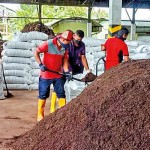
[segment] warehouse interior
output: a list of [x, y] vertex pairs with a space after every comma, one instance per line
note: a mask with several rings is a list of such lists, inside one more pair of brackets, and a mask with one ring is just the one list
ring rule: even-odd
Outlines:
[[[150, 9], [150, 0], [116, 0], [13, 0], [0, 0], [0, 6], [2, 3], [9, 4], [15, 4], [36, 5], [38, 8], [38, 21], [28, 24], [20, 31], [14, 34], [11, 40], [0, 40], [1, 50], [1, 73], [4, 79], [0, 81], [2, 91], [0, 97], [1, 110], [0, 119], [0, 149], [4, 150], [8, 150], [12, 148], [12, 150], [78, 150], [110, 150], [116, 149], [125, 150], [145, 150], [150, 148], [149, 141], [149, 118], [150, 82], [149, 70], [150, 66], [150, 21], [136, 20], [136, 14], [139, 9]], [[72, 80], [65, 85], [67, 103], [64, 107], [57, 109], [54, 113], [50, 113], [50, 107], [52, 92], [46, 102], [45, 111], [45, 117], [41, 122], [36, 122], [37, 112], [38, 86], [39, 80], [39, 66], [35, 60], [33, 54], [36, 48], [43, 42], [55, 37], [53, 32], [58, 33], [70, 28], [74, 31], [80, 28], [85, 32], [85, 36], [82, 41], [85, 43], [86, 55], [89, 67], [97, 77], [94, 81], [88, 83]], [[117, 67], [112, 68], [110, 71], [105, 71], [105, 59], [106, 53], [101, 50], [101, 46], [105, 43], [107, 39], [114, 37], [122, 27], [127, 27], [130, 32], [128, 38], [125, 42], [128, 47], [131, 62], [124, 62]], [[43, 22], [42, 10], [44, 5], [60, 6], [87, 7], [87, 18], [78, 17], [66, 18], [60, 18], [56, 21], [45, 24]], [[96, 7], [103, 7], [109, 9], [109, 18], [102, 18], [101, 23], [91, 18], [91, 10]], [[13, 14], [13, 11], [8, 9], [8, 15], [0, 15], [0, 19], [10, 19], [14, 16], [9, 17], [9, 13]], [[121, 20], [121, 14], [123, 8], [128, 16], [128, 20]], [[85, 69], [82, 75], [75, 75], [74, 78], [81, 79], [86, 75]], [[128, 9], [132, 9], [132, 14], [129, 15]], [[0, 8], [5, 9], [1, 5]], [[53, 86], [50, 90], [53, 91]]]

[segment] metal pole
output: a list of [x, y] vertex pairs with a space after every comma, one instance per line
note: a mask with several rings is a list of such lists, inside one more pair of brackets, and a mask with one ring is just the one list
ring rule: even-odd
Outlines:
[[42, 8], [42, 5], [40, 1], [40, 0], [39, 1], [39, 10], [38, 10], [39, 22], [42, 22], [42, 18], [41, 20], [42, 17], [41, 14], [42, 10], [41, 12]]
[[132, 15], [131, 26], [130, 40], [135, 40], [136, 38], [136, 28], [135, 19], [136, 9], [134, 4]]
[[90, 0], [88, 8], [88, 17], [87, 30], [87, 37], [91, 37], [92, 35], [92, 25], [91, 18], [92, 4], [93, 4]]

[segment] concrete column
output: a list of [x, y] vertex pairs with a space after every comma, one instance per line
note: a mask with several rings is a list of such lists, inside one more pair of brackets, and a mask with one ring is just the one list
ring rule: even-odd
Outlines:
[[113, 37], [121, 28], [121, 18], [122, 4], [122, 0], [109, 0], [109, 23], [108, 34], [108, 38]]
[[87, 37], [91, 37], [92, 35], [92, 23], [87, 23]]
[[135, 18], [136, 10], [134, 6], [132, 16], [131, 27], [130, 40], [135, 40], [136, 38], [136, 29]]
[[91, 3], [88, 8], [88, 17], [87, 30], [87, 37], [91, 37], [92, 35], [92, 28], [91, 15], [92, 8]]
[[42, 6], [40, 0], [39, 3], [39, 8], [38, 12], [39, 22], [42, 22], [41, 18], [42, 18], [41, 14], [42, 10]]
[[131, 31], [130, 36], [130, 40], [135, 40], [136, 38], [136, 24], [131, 24]]

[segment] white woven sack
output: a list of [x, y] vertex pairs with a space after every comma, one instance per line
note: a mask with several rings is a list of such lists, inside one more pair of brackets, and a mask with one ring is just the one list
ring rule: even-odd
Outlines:
[[130, 53], [136, 53], [136, 48], [128, 47], [129, 54]]
[[93, 54], [92, 56], [92, 51], [91, 53], [86, 53], [86, 58], [89, 60], [93, 60], [94, 58]]
[[19, 35], [23, 33], [19, 31], [16, 32], [15, 31], [13, 37], [12, 41], [19, 41]]
[[89, 46], [85, 46], [86, 52], [87, 53], [91, 52], [91, 47]]
[[40, 69], [34, 69], [29, 72], [32, 76], [37, 77], [38, 77], [40, 73]]
[[40, 40], [45, 41], [43, 40], [48, 40], [48, 35], [42, 32], [34, 31], [33, 31], [26, 33], [22, 33], [18, 35], [18, 39], [21, 41], [26, 42], [33, 40]]
[[132, 56], [136, 54], [137, 53], [132, 52], [134, 53], [129, 53], [129, 57], [131, 58]]
[[[104, 71], [105, 67], [104, 68], [104, 64], [98, 64], [98, 70], [97, 71]], [[94, 69], [96, 71], [96, 66], [95, 64]]]
[[105, 72], [103, 71], [98, 71], [97, 74], [99, 76]]
[[29, 50], [13, 49], [6, 49], [2, 51], [2, 55], [5, 55], [11, 57], [24, 57], [28, 58], [33, 56], [33, 52]]
[[31, 84], [32, 82], [32, 81], [26, 78], [13, 76], [5, 76], [6, 82], [6, 83], [11, 84], [25, 84], [23, 83], [27, 84]]
[[140, 46], [136, 48], [135, 52], [138, 53], [148, 53], [149, 52], [150, 54], [150, 46], [146, 45], [140, 45]]
[[97, 57], [97, 58], [94, 58], [94, 61], [91, 62], [88, 61], [88, 63], [93, 63], [93, 64], [97, 64], [98, 63], [98, 64], [104, 64], [104, 61], [102, 59], [99, 61], [99, 63], [98, 63], [98, 61], [100, 58]]
[[30, 90], [38, 90], [38, 84], [36, 83], [32, 84], [30, 84], [29, 87]]
[[23, 70], [27, 71], [31, 70], [31, 68], [28, 64], [24, 64], [12, 63], [3, 63], [4, 70]]
[[97, 47], [89, 47], [91, 48], [91, 52], [100, 52], [101, 51], [101, 47], [99, 46], [95, 46]]
[[39, 83], [39, 77], [30, 77], [29, 79], [34, 83]]
[[22, 77], [29, 78], [30, 76], [31, 75], [27, 72], [23, 70], [4, 70], [5, 77], [6, 76], [11, 76]]
[[42, 45], [40, 44], [43, 44], [44, 41], [40, 40], [32, 40], [28, 42], [34, 43], [36, 46]]
[[4, 49], [23, 49], [30, 50], [34, 47], [37, 46], [33, 43], [24, 42], [12, 41], [8, 41], [4, 43], [3, 46]]
[[16, 57], [11, 57], [3, 56], [2, 60], [4, 61], [2, 62], [9, 63], [13, 63], [26, 64], [30, 64], [31, 63], [31, 59], [30, 58]]
[[97, 52], [93, 51], [94, 52], [91, 52], [94, 57], [94, 58], [98, 58], [105, 57], [105, 52], [101, 51]]
[[33, 62], [30, 64], [31, 68], [35, 69], [39, 69], [39, 64], [37, 62]]
[[126, 41], [125, 43], [128, 45], [126, 46], [137, 47], [139, 46], [139, 41]]
[[85, 45], [90, 46], [94, 46], [92, 47], [96, 46], [94, 47], [99, 46], [100, 46], [100, 45], [105, 43], [106, 40], [104, 39], [97, 39], [90, 37], [87, 37], [83, 38], [83, 43], [84, 41]]
[[[16, 90], [29, 89], [29, 88], [28, 84], [7, 84], [8, 89], [12, 90]], [[5, 85], [3, 85], [3, 88], [6, 89]]]
[[136, 54], [131, 56], [130, 58], [134, 59], [132, 60], [143, 59], [150, 59], [150, 53], [138, 53]]

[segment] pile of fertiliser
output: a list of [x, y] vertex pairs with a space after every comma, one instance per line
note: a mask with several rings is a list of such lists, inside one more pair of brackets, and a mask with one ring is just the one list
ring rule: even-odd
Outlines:
[[54, 38], [55, 36], [55, 35], [52, 29], [48, 28], [48, 26], [47, 26], [42, 23], [38, 21], [37, 22], [33, 22], [25, 25], [23, 29], [20, 31], [24, 33], [25, 32], [35, 31], [42, 32], [48, 35], [50, 39], [51, 38]]
[[13, 141], [15, 142], [10, 146], [17, 150], [149, 150], [150, 148], [150, 60], [139, 60], [133, 61], [125, 62], [111, 69], [100, 76], [87, 87], [78, 97], [74, 99], [70, 102], [64, 107], [58, 110], [54, 113], [46, 117], [40, 122], [38, 123], [30, 130]]

